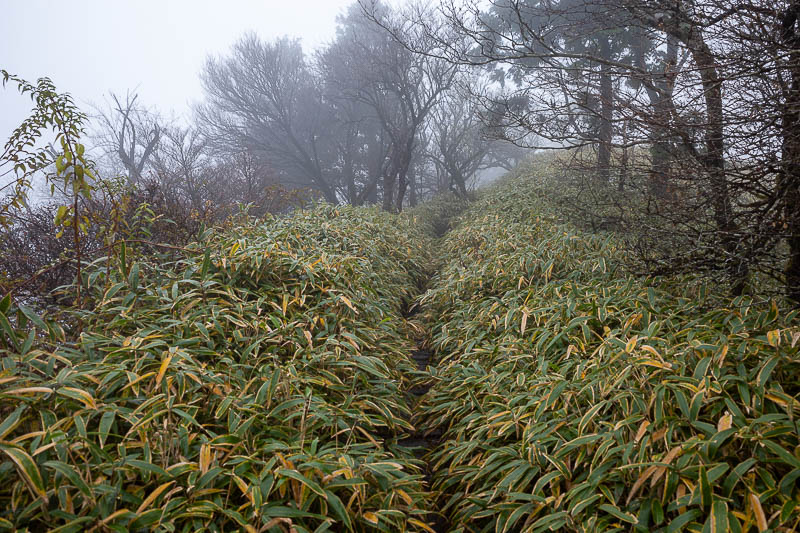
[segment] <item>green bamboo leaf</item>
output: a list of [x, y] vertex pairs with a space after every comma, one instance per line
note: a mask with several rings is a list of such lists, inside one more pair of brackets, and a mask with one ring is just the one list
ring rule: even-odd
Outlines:
[[10, 308], [11, 304], [11, 295], [10, 293], [5, 295], [1, 300], [0, 298], [0, 314], [7, 314]]
[[90, 501], [94, 501], [91, 489], [72, 466], [60, 461], [48, 461], [42, 464], [45, 467], [57, 471], [69, 480], [71, 484], [75, 487]]
[[0, 451], [3, 451], [11, 460], [34, 498], [41, 498], [44, 503], [48, 503], [48, 498], [44, 482], [38, 467], [33, 459], [25, 450], [18, 446], [7, 442], [0, 442]]
[[5, 335], [15, 349], [19, 350], [19, 341], [17, 337], [16, 333], [9, 322], [4, 314], [0, 312], [0, 329]]
[[324, 497], [329, 505], [332, 509], [337, 517], [348, 531], [354, 531], [353, 525], [348, 512], [341, 500], [335, 493], [329, 490], [324, 490]]
[[630, 514], [624, 512], [620, 510], [617, 506], [609, 504], [602, 504], [598, 506], [598, 509], [606, 512], [618, 519], [631, 524], [635, 524], [638, 522], [636, 517]]
[[47, 331], [47, 327], [45, 323], [33, 310], [26, 306], [20, 304], [18, 307], [19, 309], [40, 331], [45, 332]]
[[306, 486], [313, 492], [325, 498], [325, 491], [315, 482], [309, 479], [300, 473], [296, 471], [283, 468], [278, 470], [276, 474], [294, 479]]
[[710, 509], [712, 502], [712, 490], [707, 473], [706, 468], [701, 466], [699, 470], [699, 482], [698, 486], [700, 491], [700, 501], [702, 508], [707, 510]]
[[729, 533], [728, 508], [727, 503], [721, 500], [714, 499], [711, 509], [711, 514], [709, 518], [710, 522], [710, 529], [711, 533]]
[[100, 419], [99, 428], [99, 439], [101, 448], [105, 446], [106, 441], [115, 417], [115, 411], [105, 411]]
[[18, 426], [22, 419], [22, 415], [28, 408], [28, 404], [22, 403], [15, 408], [0, 424], [0, 440], [5, 439], [7, 435], [13, 431]]

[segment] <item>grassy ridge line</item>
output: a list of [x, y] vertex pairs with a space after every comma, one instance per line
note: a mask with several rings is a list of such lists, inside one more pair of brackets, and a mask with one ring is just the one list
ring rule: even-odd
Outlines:
[[[83, 530], [245, 531], [385, 531], [426, 530], [421, 520], [426, 497], [417, 463], [391, 443], [411, 429], [402, 390], [413, 365], [407, 357], [411, 347], [401, 312], [429, 271], [431, 239], [416, 229], [411, 218], [385, 214], [371, 209], [322, 206], [293, 215], [212, 235], [202, 246], [208, 251], [172, 264], [122, 264], [93, 278], [97, 309], [85, 316], [86, 326], [78, 342], [66, 345], [58, 340], [58, 327], [33, 317], [40, 334], [50, 329], [52, 343], [35, 343], [25, 330], [25, 312], [5, 301], [0, 307], [0, 354], [3, 364], [0, 391], [0, 528]], [[19, 315], [18, 330], [5, 319]]]
[[441, 360], [423, 405], [424, 427], [445, 429], [444, 442], [433, 454], [434, 487], [455, 531], [708, 531], [789, 530], [800, 523], [800, 425], [800, 323], [796, 311], [785, 310], [776, 302], [756, 303], [747, 298], [732, 299], [692, 278], [646, 280], [626, 275], [620, 261], [625, 252], [611, 240], [583, 234], [559, 223], [542, 200], [542, 192], [524, 176], [497, 185], [462, 217], [459, 226], [446, 237], [441, 253], [446, 263], [423, 300], [427, 320], [436, 324], [432, 342]]

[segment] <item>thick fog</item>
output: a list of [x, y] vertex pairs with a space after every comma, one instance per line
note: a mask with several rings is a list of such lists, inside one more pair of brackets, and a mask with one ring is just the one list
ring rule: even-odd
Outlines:
[[[198, 75], [208, 54], [223, 54], [245, 32], [251, 31], [268, 40], [285, 35], [301, 38], [305, 49], [310, 50], [334, 37], [336, 16], [351, 2], [347, 0], [233, 0], [222, 2], [207, 0], [132, 1], [78, 0], [67, 4], [48, 0], [2, 1], [3, 15], [0, 19], [0, 62], [3, 68], [28, 80], [46, 76], [53, 80], [60, 91], [69, 92], [83, 109], [100, 102], [109, 91], [120, 93], [135, 89], [143, 101], [165, 113], [185, 114], [190, 103], [203, 96]], [[8, 89], [0, 92], [0, 138], [4, 139], [27, 115], [31, 102]]]

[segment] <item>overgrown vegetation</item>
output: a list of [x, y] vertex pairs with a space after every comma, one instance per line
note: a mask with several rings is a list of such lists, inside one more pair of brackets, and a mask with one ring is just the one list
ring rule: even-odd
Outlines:
[[126, 261], [124, 248], [119, 263], [95, 266], [85, 285], [96, 301], [95, 310], [83, 313], [84, 331], [78, 339], [66, 338], [58, 323], [45, 321], [6, 298], [0, 308], [2, 363], [0, 425], [2, 526], [9, 528], [84, 530], [289, 530], [300, 531], [425, 529], [419, 519], [425, 505], [420, 471], [411, 457], [390, 443], [411, 429], [403, 393], [410, 343], [400, 314], [430, 262], [428, 239], [413, 228], [409, 219], [370, 210], [322, 206], [293, 216], [207, 235], [185, 258], [165, 264]]
[[[31, 97], [34, 108], [0, 152], [0, 297], [0, 531], [237, 531], [277, 533], [448, 531], [454, 533], [569, 531], [795, 531], [800, 528], [800, 141], [800, 4], [795, 0], [767, 8], [715, 0], [700, 6], [684, 2], [456, 0], [395, 6], [364, 0], [342, 12], [333, 41], [309, 55], [297, 40], [245, 36], [225, 55], [209, 58], [202, 72], [205, 97], [188, 123], [165, 119], [129, 94], [94, 116], [93, 146], [82, 145], [89, 119], [45, 77], [32, 84], [1, 69], [2, 82]], [[516, 172], [488, 191], [474, 192], [479, 170], [517, 167]], [[37, 179], [50, 188], [50, 202], [32, 202]], [[561, 154], [535, 154], [518, 166], [527, 148], [562, 149]]]
[[[524, 174], [501, 182], [457, 216], [466, 205], [445, 197], [400, 216], [370, 208], [320, 206], [288, 216], [207, 232], [176, 261], [131, 261], [126, 248], [85, 270], [87, 299], [79, 338], [7, 297], [0, 306], [2, 361], [0, 424], [2, 526], [8, 529], [61, 527], [65, 530], [434, 531], [431, 512], [446, 518], [450, 531], [787, 530], [798, 527], [800, 319], [780, 301], [724, 297], [725, 291], [698, 277], [642, 278], [628, 271], [624, 249], [614, 238], [589, 235], [559, 220], [534, 179]], [[420, 375], [409, 356], [427, 329], [438, 364]], [[402, 441], [421, 432], [443, 436], [422, 464]], [[420, 376], [434, 386], [416, 405], [407, 394]], [[424, 295], [415, 302], [436, 264], [443, 266]], [[405, 317], [412, 306], [423, 309], [411, 322]], [[431, 238], [450, 229], [440, 246]]]
[[607, 238], [582, 233], [554, 218], [534, 180], [524, 176], [499, 185], [464, 214], [457, 229], [448, 235], [440, 254], [448, 261], [422, 302], [429, 321], [435, 325], [432, 343], [440, 355], [431, 390], [423, 406], [423, 426], [429, 431], [444, 430], [443, 442], [431, 457], [437, 503], [453, 524], [453, 531], [542, 531], [677, 530], [707, 531], [790, 530], [799, 526], [800, 433], [798, 423], [800, 384], [800, 329], [796, 310], [790, 311], [779, 302], [724, 297], [725, 290], [690, 277], [640, 279], [625, 272], [625, 250]]

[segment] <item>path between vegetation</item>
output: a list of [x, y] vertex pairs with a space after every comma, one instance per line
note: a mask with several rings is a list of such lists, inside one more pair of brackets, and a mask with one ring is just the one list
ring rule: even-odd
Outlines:
[[[415, 428], [413, 433], [398, 441], [398, 446], [406, 448], [411, 455], [421, 462], [427, 488], [431, 492], [430, 511], [425, 521], [438, 533], [449, 531], [449, 521], [435, 508], [436, 500], [432, 491], [434, 472], [430, 459], [430, 453], [441, 444], [443, 434], [440, 430], [426, 431], [418, 430], [419, 422], [420, 406], [424, 395], [428, 393], [431, 388], [429, 377], [428, 367], [435, 364], [434, 354], [427, 346], [428, 338], [417, 336], [417, 348], [411, 351], [410, 357], [416, 364], [418, 372], [410, 381], [412, 385], [406, 392], [406, 400], [411, 409], [411, 415], [408, 420]], [[421, 296], [427, 290], [428, 282], [419, 288], [419, 293], [409, 305], [402, 315], [408, 321], [412, 320], [421, 310], [418, 301]], [[437, 237], [442, 238], [447, 231], [437, 231]]]

